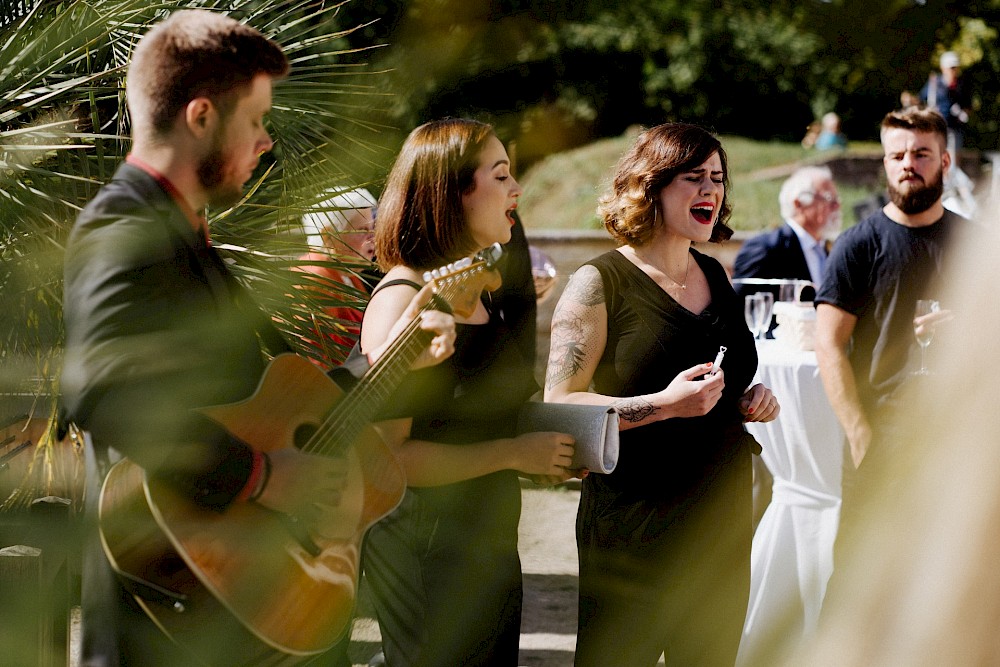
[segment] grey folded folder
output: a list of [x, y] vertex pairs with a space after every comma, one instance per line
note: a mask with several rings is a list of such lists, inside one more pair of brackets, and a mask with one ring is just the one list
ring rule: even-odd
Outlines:
[[539, 431], [553, 431], [571, 434], [576, 439], [573, 468], [586, 468], [594, 473], [611, 473], [616, 466], [619, 452], [619, 416], [615, 409], [609, 406], [554, 403], [528, 402], [520, 409], [517, 428], [518, 434]]

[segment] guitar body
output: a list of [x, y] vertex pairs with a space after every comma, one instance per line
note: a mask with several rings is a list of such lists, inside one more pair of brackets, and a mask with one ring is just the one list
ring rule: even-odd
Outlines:
[[[291, 665], [329, 649], [347, 630], [356, 602], [361, 543], [367, 528], [398, 505], [405, 490], [405, 476], [395, 457], [371, 427], [364, 427], [360, 437], [344, 451], [349, 467], [347, 485], [340, 502], [321, 520], [322, 526], [303, 542], [289, 529], [287, 518], [253, 503], [234, 503], [223, 513], [201, 508], [163, 483], [147, 478], [142, 470], [125, 459], [111, 470], [102, 492], [100, 514], [101, 536], [111, 563], [126, 580], [142, 581], [134, 597], [163, 632], [210, 665]], [[316, 426], [339, 402], [343, 392], [321, 371], [302, 357], [282, 354], [271, 362], [255, 394], [243, 402], [203, 409], [204, 413], [259, 451], [273, 451], [295, 445], [298, 431]]]

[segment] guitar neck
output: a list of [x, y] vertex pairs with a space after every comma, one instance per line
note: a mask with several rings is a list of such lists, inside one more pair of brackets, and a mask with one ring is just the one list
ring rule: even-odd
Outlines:
[[[377, 414], [400, 385], [417, 358], [428, 347], [434, 336], [432, 332], [420, 328], [420, 315], [413, 320], [351, 391], [340, 400], [321, 426], [319, 432], [303, 447], [304, 451], [326, 455], [336, 454], [339, 449], [349, 446], [367, 425], [376, 420]], [[447, 302], [450, 288], [445, 286], [438, 294]], [[431, 307], [425, 306], [424, 311]]]
[[434, 334], [419, 327], [419, 318], [416, 318], [390, 348], [376, 363], [358, 384], [354, 390], [339, 403], [331, 415], [331, 421], [339, 422], [338, 435], [332, 439], [331, 446], [336, 446], [337, 442], [351, 443], [366, 425], [376, 420], [377, 414], [400, 385], [416, 359], [429, 346]]

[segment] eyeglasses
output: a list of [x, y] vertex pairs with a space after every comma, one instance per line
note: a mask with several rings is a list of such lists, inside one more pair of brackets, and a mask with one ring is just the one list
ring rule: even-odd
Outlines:
[[808, 201], [801, 201], [805, 205], [813, 204], [814, 198], [818, 198], [829, 204], [839, 204], [840, 201], [837, 195], [827, 192], [818, 193], [816, 192], [804, 192], [800, 195], [800, 199], [804, 199]]

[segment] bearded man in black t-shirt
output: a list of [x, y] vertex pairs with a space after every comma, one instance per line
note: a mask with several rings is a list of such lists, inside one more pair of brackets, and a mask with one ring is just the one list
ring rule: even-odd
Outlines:
[[853, 494], [890, 455], [898, 443], [889, 431], [901, 401], [901, 391], [912, 377], [918, 357], [914, 326], [933, 327], [949, 317], [947, 310], [914, 319], [916, 300], [932, 298], [944, 271], [945, 256], [954, 234], [967, 221], [945, 210], [942, 204], [943, 181], [952, 162], [946, 148], [947, 127], [944, 118], [935, 110], [913, 107], [889, 113], [881, 123], [881, 137], [890, 202], [881, 210], [840, 235], [832, 250], [817, 298], [816, 352], [824, 388], [847, 438], [853, 466], [846, 466], [841, 526], [851, 521]]

